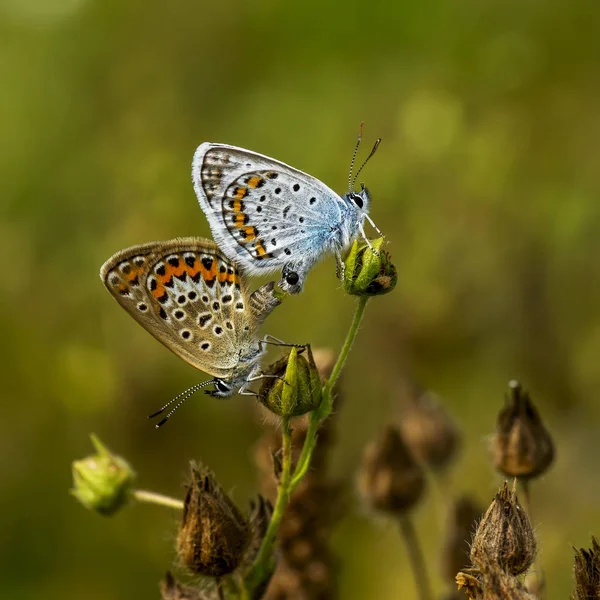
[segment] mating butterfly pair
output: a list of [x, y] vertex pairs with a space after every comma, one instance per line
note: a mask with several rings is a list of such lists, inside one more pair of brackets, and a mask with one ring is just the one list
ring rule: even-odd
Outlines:
[[[193, 158], [192, 178], [199, 202], [207, 217], [216, 243], [200, 238], [184, 238], [135, 246], [117, 253], [102, 266], [100, 276], [108, 290], [124, 309], [158, 340], [191, 365], [212, 375], [214, 379], [194, 386], [173, 400], [177, 406], [203, 386], [214, 384], [212, 395], [224, 397], [236, 392], [253, 394], [246, 389], [252, 381], [261, 378], [259, 361], [268, 339], [258, 340], [258, 327], [280, 301], [275, 297], [273, 281], [250, 294], [244, 274], [263, 274], [282, 268], [281, 288], [288, 293], [301, 292], [307, 272], [325, 253], [332, 252], [342, 267], [342, 254], [359, 234], [368, 242], [363, 227], [365, 219], [374, 225], [369, 216], [370, 197], [366, 187], [354, 192], [354, 185], [362, 166], [352, 180], [352, 169], [360, 141], [360, 135], [351, 164], [348, 192], [341, 197], [315, 178], [274, 159], [238, 147], [208, 143], [200, 145]], [[380, 144], [378, 139], [367, 161]]]

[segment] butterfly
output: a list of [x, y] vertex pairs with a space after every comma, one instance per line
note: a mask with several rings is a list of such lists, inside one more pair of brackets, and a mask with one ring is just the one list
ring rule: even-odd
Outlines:
[[274, 283], [270, 281], [251, 294], [237, 267], [219, 249], [214, 242], [200, 238], [189, 237], [137, 245], [118, 252], [105, 262], [100, 271], [100, 277], [110, 293], [125, 310], [151, 334], [173, 352], [191, 365], [213, 376], [212, 380], [197, 384], [174, 399], [150, 417], [158, 415], [178, 399], [180, 403], [157, 426], [162, 425], [182, 402], [202, 387], [214, 384], [214, 390], [206, 393], [219, 397], [229, 397], [235, 392], [244, 394], [250, 382], [261, 379], [259, 361], [265, 350], [266, 340], [257, 339], [257, 330], [264, 320], [281, 301], [273, 295]]
[[192, 179], [199, 204], [206, 215], [215, 240], [226, 256], [237, 262], [248, 274], [264, 274], [282, 268], [282, 278], [278, 285], [287, 293], [300, 293], [309, 269], [327, 252], [335, 253], [339, 272], [343, 272], [342, 254], [360, 234], [370, 246], [363, 227], [365, 219], [380, 233], [369, 215], [371, 199], [368, 191], [362, 183], [360, 191], [354, 191], [357, 176], [380, 144], [380, 138], [352, 180], [353, 167], [362, 136], [362, 125], [352, 160], [348, 182], [348, 192], [341, 196], [317, 179], [284, 163], [255, 152], [234, 146], [205, 142], [196, 149], [192, 165]]

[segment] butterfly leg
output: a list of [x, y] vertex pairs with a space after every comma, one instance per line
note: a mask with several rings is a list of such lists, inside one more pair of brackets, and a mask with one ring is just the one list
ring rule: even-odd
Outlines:
[[363, 238], [367, 245], [373, 253], [377, 256], [379, 256], [379, 251], [375, 250], [371, 244], [365, 233], [362, 222], [359, 222], [358, 226], [361, 234]]
[[287, 343], [274, 336], [267, 334], [258, 344], [271, 344], [277, 346], [290, 347], [294, 347], [304, 349], [309, 345], [307, 344], [299, 344]]

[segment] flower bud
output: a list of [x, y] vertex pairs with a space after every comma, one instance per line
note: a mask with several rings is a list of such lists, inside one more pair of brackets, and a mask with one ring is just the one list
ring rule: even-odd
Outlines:
[[277, 415], [288, 418], [302, 415], [315, 409], [320, 405], [322, 395], [321, 380], [314, 361], [310, 345], [307, 345], [304, 352], [293, 346], [288, 356], [281, 359], [273, 364], [265, 370], [264, 375], [273, 375], [277, 377], [266, 377], [263, 381], [258, 400], [268, 409]]
[[162, 600], [209, 600], [209, 596], [197, 589], [179, 584], [170, 571], [167, 571], [165, 578], [160, 585], [161, 596]]
[[93, 433], [90, 438], [98, 453], [72, 463], [73, 487], [71, 493], [87, 508], [105, 516], [111, 515], [121, 508], [129, 499], [135, 474], [127, 462], [122, 458], [111, 453]]
[[506, 404], [499, 414], [497, 422], [496, 432], [493, 442], [493, 456], [496, 469], [508, 476], [513, 477], [534, 478], [545, 472], [553, 461], [554, 455], [554, 447], [553, 442], [527, 392], [523, 390], [518, 382], [512, 380], [509, 384], [510, 389]]
[[514, 489], [510, 491], [506, 482], [496, 495], [490, 506], [480, 522], [472, 543], [470, 556], [473, 564], [482, 570], [482, 565], [488, 564], [496, 564], [507, 573], [514, 576], [519, 575], [527, 571], [534, 561], [536, 553], [536, 541], [529, 518], [524, 510], [518, 502]]
[[344, 262], [344, 272], [343, 283], [344, 289], [348, 294], [360, 296], [373, 296], [386, 294], [393, 290], [397, 282], [397, 269], [391, 262], [389, 254], [381, 249], [384, 239], [380, 238], [371, 242], [371, 247], [365, 244], [359, 248], [357, 239], [355, 240]]
[[459, 448], [461, 439], [460, 432], [455, 424], [443, 407], [434, 393], [426, 391], [418, 390], [412, 386], [407, 394], [402, 409], [402, 416], [400, 427], [403, 438], [417, 459], [425, 464], [434, 471], [438, 472], [444, 470], [456, 455]]
[[250, 534], [248, 523], [234, 503], [223, 491], [211, 473], [205, 470], [201, 470], [192, 463], [191, 468], [192, 482], [187, 486], [183, 512], [183, 518], [177, 541], [177, 552], [182, 563], [193, 573], [218, 578], [233, 572], [241, 562], [249, 542]]
[[365, 450], [361, 467], [358, 473], [358, 487], [364, 499], [373, 509], [390, 513], [399, 516], [403, 515], [417, 503], [421, 498], [425, 488], [425, 477], [422, 469], [413, 457], [397, 429], [388, 426], [381, 437], [368, 445]]
[[600, 546], [596, 538], [592, 536], [592, 546], [590, 550], [582, 549], [575, 549], [574, 565], [573, 569], [574, 573], [575, 587], [571, 600], [587, 600], [591, 598], [600, 598]]

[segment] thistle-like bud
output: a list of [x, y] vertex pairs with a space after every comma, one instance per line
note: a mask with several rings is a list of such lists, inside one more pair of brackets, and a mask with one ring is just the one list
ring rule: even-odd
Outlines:
[[425, 464], [434, 471], [441, 471], [446, 468], [456, 455], [460, 445], [461, 437], [460, 432], [455, 424], [441, 404], [438, 397], [432, 392], [418, 390], [413, 385], [406, 395], [402, 409], [402, 416], [400, 427], [403, 438], [417, 459]]
[[393, 427], [388, 426], [380, 438], [370, 443], [365, 449], [362, 462], [357, 481], [359, 490], [364, 499], [373, 509], [393, 514], [397, 516], [403, 515], [415, 505], [421, 498], [425, 488], [425, 477], [422, 469], [410, 452], [398, 430]]
[[259, 396], [259, 401], [269, 410], [279, 416], [288, 418], [303, 415], [317, 408], [320, 404], [322, 397], [321, 379], [314, 361], [310, 345], [306, 345], [305, 351], [300, 351], [293, 346], [288, 356], [281, 359], [273, 364], [265, 370], [264, 375], [271, 376], [264, 379]]
[[480, 507], [469, 496], [463, 496], [454, 503], [449, 519], [448, 530], [442, 553], [442, 574], [448, 582], [454, 581], [457, 573], [470, 565], [469, 553], [472, 539], [483, 513]]
[[110, 516], [122, 507], [129, 499], [135, 477], [135, 473], [124, 459], [111, 453], [93, 433], [90, 438], [98, 453], [72, 463], [73, 487], [70, 493], [87, 508], [105, 516]]
[[171, 572], [169, 570], [160, 585], [160, 588], [162, 600], [209, 600], [209, 596], [197, 589], [179, 584]]
[[392, 263], [388, 252], [381, 250], [384, 239], [380, 238], [370, 242], [371, 246], [365, 244], [359, 248], [358, 241], [355, 240], [344, 262], [343, 288], [348, 294], [360, 296], [373, 296], [386, 294], [393, 290], [397, 282], [397, 269]]
[[177, 552], [182, 563], [193, 573], [218, 578], [233, 572], [241, 562], [250, 539], [250, 531], [249, 524], [234, 503], [221, 488], [211, 473], [205, 470], [201, 470], [191, 463], [191, 483], [187, 486], [183, 512], [183, 518], [177, 541]]
[[596, 538], [592, 536], [592, 547], [587, 550], [582, 548], [575, 549], [574, 566], [573, 565], [575, 587], [572, 596], [572, 600], [587, 600], [591, 598], [600, 598], [600, 546]]
[[528, 515], [518, 502], [514, 488], [510, 491], [506, 482], [497, 494], [480, 522], [472, 543], [470, 556], [473, 564], [483, 571], [482, 565], [495, 564], [509, 574], [514, 576], [519, 575], [527, 571], [534, 561], [536, 553], [536, 542], [533, 530]]
[[493, 442], [493, 458], [496, 469], [509, 477], [533, 478], [543, 474], [552, 463], [554, 456], [554, 444], [527, 392], [523, 390], [519, 383], [511, 380], [505, 407], [499, 412], [495, 436]]

